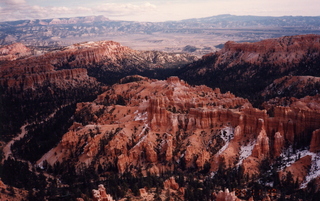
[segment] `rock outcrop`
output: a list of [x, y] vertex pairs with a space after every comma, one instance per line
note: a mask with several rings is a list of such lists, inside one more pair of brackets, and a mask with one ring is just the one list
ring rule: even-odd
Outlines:
[[281, 152], [282, 153], [285, 143], [284, 137], [281, 134], [281, 132], [276, 132], [274, 136], [274, 157], [276, 157], [280, 156]]
[[[230, 91], [235, 94], [240, 96], [249, 98], [253, 104], [258, 96], [262, 100], [267, 100], [274, 97], [294, 96], [298, 98], [308, 95], [317, 95], [320, 73], [317, 71], [319, 64], [320, 53], [319, 55], [320, 45], [319, 43], [320, 35], [299, 35], [297, 36], [288, 36], [279, 38], [269, 39], [252, 43], [245, 43], [227, 42], [222, 50], [205, 56], [200, 60], [186, 66], [179, 71], [179, 76], [191, 84], [204, 84], [211, 87], [218, 87], [223, 91]], [[213, 74], [216, 79], [211, 79]]]
[[259, 127], [260, 131], [258, 135], [256, 143], [252, 152], [252, 156], [257, 158], [261, 160], [268, 158], [270, 153], [269, 154], [270, 150], [269, 143], [269, 139], [266, 132], [265, 128], [264, 121], [263, 119], [259, 119]]
[[[107, 84], [112, 84], [124, 76], [118, 74], [129, 74], [141, 72], [152, 69], [161, 69], [184, 63], [193, 61], [196, 57], [185, 54], [172, 54], [153, 51], [136, 51], [113, 41], [100, 41], [98, 42], [90, 42], [75, 44], [61, 49], [57, 51], [52, 51], [42, 55], [34, 56], [12, 61], [9, 60], [1, 64], [0, 74], [2, 86], [19, 86], [19, 84], [26, 82], [31, 86], [38, 84], [39, 77], [54, 78], [58, 74], [62, 75], [73, 72], [68, 74], [76, 74], [78, 70], [60, 71], [65, 69], [82, 68], [87, 69], [91, 75], [96, 77], [100, 80], [105, 81], [104, 76], [110, 76], [110, 73], [113, 73], [112, 82]], [[21, 52], [21, 56], [28, 56], [30, 50], [21, 44], [14, 44], [14, 45], [3, 47], [0, 51], [4, 56], [9, 55], [19, 56], [17, 52]]]
[[38, 86], [42, 86], [45, 84], [50, 83], [55, 84], [62, 87], [70, 82], [71, 83], [75, 80], [78, 82], [94, 82], [95, 79], [89, 77], [86, 69], [82, 69], [81, 68], [77, 69], [70, 69], [55, 71], [54, 70], [46, 72], [38, 73], [31, 74], [27, 76], [23, 76], [16, 78], [12, 77], [8, 78], [0, 79], [0, 85], [10, 89], [10, 88], [26, 90], [26, 89], [35, 88]]
[[[272, 62], [276, 65], [283, 64], [296, 64], [300, 62], [303, 57], [307, 54], [309, 50], [320, 50], [319, 35], [301, 35], [299, 36], [289, 36], [283, 37], [276, 39], [268, 39], [253, 43], [238, 43], [230, 41], [225, 44], [223, 49], [219, 53], [219, 58], [216, 64], [221, 64], [226, 63], [230, 67], [236, 64], [247, 63], [256, 64], [260, 64], [268, 62]], [[237, 57], [233, 57], [234, 53], [238, 53]], [[281, 69], [282, 72], [286, 69]]]
[[10, 61], [18, 59], [22, 57], [28, 56], [32, 54], [31, 49], [30, 49], [23, 44], [21, 43], [15, 43], [13, 44], [4, 46], [0, 46], [0, 62], [6, 61]]
[[319, 130], [315, 130], [312, 134], [312, 137], [310, 146], [310, 150], [311, 152], [315, 152], [315, 153], [320, 151], [320, 129], [317, 129]]
[[214, 195], [212, 196], [214, 196], [216, 201], [241, 201], [241, 199], [237, 198], [237, 195], [236, 197], [234, 190], [233, 192], [229, 192], [229, 190], [227, 189], [224, 191], [219, 191], [218, 193], [214, 193]]
[[92, 190], [93, 196], [93, 200], [96, 201], [114, 201], [114, 200], [111, 195], [107, 194], [104, 185], [102, 185], [102, 184], [98, 186], [98, 190]]
[[163, 186], [164, 184], [164, 189], [169, 189], [178, 190], [179, 188], [179, 184], [176, 182], [174, 177], [170, 177], [169, 179], [165, 180]]

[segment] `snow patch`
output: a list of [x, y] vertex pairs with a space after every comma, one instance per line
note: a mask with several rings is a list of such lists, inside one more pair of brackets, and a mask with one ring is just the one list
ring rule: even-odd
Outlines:
[[219, 155], [226, 150], [229, 145], [229, 142], [233, 139], [234, 135], [234, 129], [231, 127], [228, 127], [221, 129], [221, 132], [220, 137], [225, 141], [225, 145], [218, 151], [217, 155]]
[[300, 188], [306, 188], [308, 183], [312, 180], [320, 176], [320, 153], [315, 153], [309, 152], [309, 153], [312, 157], [311, 167], [303, 183], [301, 184]]
[[141, 114], [142, 113], [138, 113], [138, 109], [134, 114], [137, 114], [134, 119], [134, 121], [144, 121], [145, 122], [148, 118], [148, 114], [149, 113], [145, 112]]
[[252, 153], [252, 151], [256, 143], [256, 141], [254, 140], [252, 141], [250, 141], [247, 145], [243, 146], [241, 146], [240, 150], [239, 163], [238, 161], [237, 166], [240, 166], [243, 162], [243, 160], [249, 157]]
[[285, 168], [290, 166], [300, 158], [302, 158], [308, 155], [312, 155], [314, 153], [307, 151], [309, 150], [297, 150], [296, 153], [293, 153], [293, 149], [291, 145], [288, 149], [281, 153], [280, 157], [282, 158], [282, 163], [283, 161], [282, 167], [281, 165], [280, 170], [286, 169]]
[[283, 159], [281, 160], [284, 162], [280, 169], [282, 170], [290, 166], [299, 159], [309, 155], [309, 156], [313, 157], [311, 159], [311, 166], [309, 171], [306, 177], [300, 187], [301, 188], [306, 188], [308, 183], [312, 180], [320, 176], [320, 153], [315, 153], [311, 152], [308, 150], [297, 150], [296, 153], [293, 153], [293, 150], [291, 146], [289, 148], [280, 155]]

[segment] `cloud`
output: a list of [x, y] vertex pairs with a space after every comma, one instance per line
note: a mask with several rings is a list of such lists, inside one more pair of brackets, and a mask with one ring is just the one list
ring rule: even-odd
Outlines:
[[6, 21], [24, 19], [33, 19], [56, 18], [69, 17], [91, 15], [104, 15], [108, 17], [131, 16], [140, 15], [146, 12], [149, 12], [157, 8], [152, 4], [147, 2], [138, 4], [128, 3], [108, 3], [102, 4], [98, 6], [91, 6], [86, 7], [82, 6], [74, 7], [67, 7], [63, 6], [59, 7], [30, 5], [26, 4], [26, 0], [4, 0], [5, 5], [1, 9], [0, 17], [1, 21]]
[[[45, 1], [40, 5], [32, 5], [31, 2], [40, 2], [29, 0], [0, 0], [0, 21], [6, 21], [26, 19], [40, 19], [57, 18], [96, 15], [103, 15], [112, 19], [119, 20], [154, 21], [176, 20], [183, 19], [201, 17], [206, 17], [221, 14], [252, 15], [269, 15], [273, 16], [290, 15], [319, 15], [317, 3], [315, 0], [306, 0], [302, 2], [301, 0], [263, 0], [253, 3], [252, 0], [243, 0], [239, 1], [231, 0], [166, 0], [162, 1], [152, 0], [148, 0], [151, 2], [131, 1], [136, 3], [98, 3], [102, 1], [89, 1], [85, 4], [81, 4], [85, 0], [79, 0], [71, 6], [77, 0], [71, 0], [65, 5], [63, 0], [57, 0], [55, 4], [52, 0]], [[63, 6], [48, 6], [49, 1], [51, 5], [57, 5], [59, 1]], [[131, 2], [128, 0], [123, 0], [120, 2]], [[116, 2], [114, 0], [110, 2]]]
[[129, 3], [125, 4], [107, 3], [93, 9], [93, 11], [95, 11], [106, 14], [108, 16], [123, 16], [141, 14], [139, 13], [147, 12], [156, 8], [156, 6], [148, 2], [143, 4], [138, 5]]
[[2, 2], [7, 5], [17, 5], [26, 4], [26, 0], [2, 0], [0, 1], [2, 4]]

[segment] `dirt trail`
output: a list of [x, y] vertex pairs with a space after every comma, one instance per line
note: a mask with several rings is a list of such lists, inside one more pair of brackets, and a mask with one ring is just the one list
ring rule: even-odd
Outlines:
[[26, 124], [24, 125], [19, 129], [21, 129], [21, 133], [6, 144], [4, 148], [3, 147], [4, 159], [3, 158], [2, 163], [9, 158], [9, 156], [13, 157], [12, 150], [11, 152], [11, 147], [14, 143], [15, 141], [19, 141], [21, 139], [25, 136], [27, 132], [26, 131], [26, 127], [30, 124]]

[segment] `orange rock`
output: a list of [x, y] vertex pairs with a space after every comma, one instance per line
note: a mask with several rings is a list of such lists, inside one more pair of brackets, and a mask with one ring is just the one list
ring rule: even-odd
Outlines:
[[313, 131], [312, 136], [312, 138], [310, 146], [310, 151], [313, 152], [319, 152], [320, 150], [320, 129]]
[[100, 184], [98, 187], [98, 190], [94, 190], [94, 189], [92, 190], [93, 196], [93, 200], [96, 201], [114, 201], [114, 200], [111, 195], [107, 194], [104, 185]]
[[227, 189], [224, 191], [219, 191], [218, 193], [214, 193], [215, 198], [216, 196], [216, 201], [241, 201], [241, 199], [237, 198], [234, 191], [233, 192], [229, 192], [229, 190]]
[[269, 139], [267, 135], [265, 130], [264, 121], [263, 119], [259, 119], [260, 126], [259, 126], [261, 130], [257, 138], [257, 141], [254, 147], [252, 152], [252, 156], [253, 156], [261, 160], [262, 160], [268, 157], [269, 155], [269, 148], [270, 150], [269, 143]]
[[179, 184], [176, 182], [174, 177], [170, 177], [170, 178], [164, 181], [164, 189], [168, 189], [177, 190], [179, 189]]
[[142, 189], [139, 189], [140, 196], [143, 197], [145, 197], [149, 194], [147, 193], [145, 188], [140, 188]]
[[283, 136], [282, 136], [280, 132], [276, 132], [274, 138], [274, 156], [275, 158], [279, 156], [281, 155], [279, 154], [281, 154], [284, 147], [284, 145], [285, 141]]
[[148, 162], [154, 163], [158, 161], [157, 154], [154, 149], [152, 145], [149, 142], [147, 145], [146, 143], [145, 150], [146, 154], [146, 158]]

